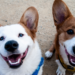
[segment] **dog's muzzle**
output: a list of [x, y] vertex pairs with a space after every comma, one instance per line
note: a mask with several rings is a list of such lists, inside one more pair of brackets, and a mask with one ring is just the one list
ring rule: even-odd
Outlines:
[[15, 52], [15, 50], [17, 50], [19, 46], [17, 42], [13, 40], [6, 42], [5, 47], [5, 49], [9, 52], [11, 52], [11, 55], [7, 57], [6, 57], [2, 55], [1, 55], [3, 58], [11, 68], [19, 68], [17, 67], [21, 66], [22, 63], [24, 58], [25, 58], [28, 52], [29, 46], [27, 47], [24, 53], [18, 54], [14, 54]]

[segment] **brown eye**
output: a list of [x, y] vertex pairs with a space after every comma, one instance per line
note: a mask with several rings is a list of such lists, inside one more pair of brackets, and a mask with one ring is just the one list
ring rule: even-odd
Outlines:
[[74, 34], [74, 31], [71, 29], [70, 29], [66, 32], [70, 35]]
[[24, 35], [25, 34], [19, 33], [18, 37], [23, 37]]
[[0, 38], [0, 42], [1, 41], [5, 39], [4, 36], [1, 36]]

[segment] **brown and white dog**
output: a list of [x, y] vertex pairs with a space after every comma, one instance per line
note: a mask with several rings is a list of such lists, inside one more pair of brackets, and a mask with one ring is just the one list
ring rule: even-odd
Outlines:
[[[66, 4], [61, 0], [55, 0], [53, 6], [52, 10], [53, 12], [53, 17], [57, 32], [55, 38], [54, 42], [50, 49], [45, 53], [45, 55], [48, 59], [49, 58], [53, 55], [54, 48], [55, 49], [56, 55], [56, 62], [58, 66], [57, 72], [56, 70], [57, 75], [65, 75], [66, 68], [67, 69], [75, 72], [75, 16], [74, 18]], [[74, 73], [73, 75], [75, 75]]]
[[[0, 75], [31, 75], [35, 72], [38, 67], [39, 63], [40, 65], [41, 57], [42, 57], [41, 50], [39, 46], [37, 41], [36, 36], [37, 29], [39, 16], [37, 10], [33, 7], [29, 7], [24, 13], [21, 18], [19, 22], [16, 24], [1, 26], [0, 27]], [[39, 71], [38, 74], [38, 75], [42, 75], [42, 66], [41, 66]]]

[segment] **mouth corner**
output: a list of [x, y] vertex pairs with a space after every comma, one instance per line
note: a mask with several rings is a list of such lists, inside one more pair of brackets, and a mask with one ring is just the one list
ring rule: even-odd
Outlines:
[[67, 55], [69, 62], [72, 66], [75, 66], [75, 56], [70, 55], [67, 50], [65, 46], [65, 51]]
[[26, 56], [28, 52], [29, 46], [28, 46], [24, 53], [20, 54], [13, 54], [7, 57], [6, 57], [2, 55], [1, 55], [5, 61], [6, 61], [10, 68], [17, 68], [21, 66], [23, 62], [23, 61]]

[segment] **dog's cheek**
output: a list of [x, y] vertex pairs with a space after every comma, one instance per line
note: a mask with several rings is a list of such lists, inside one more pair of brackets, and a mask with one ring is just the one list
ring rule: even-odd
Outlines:
[[63, 49], [67, 49], [68, 53], [72, 54], [71, 53], [72, 48], [71, 45], [71, 40], [70, 42], [69, 38], [66, 37], [68, 37], [66, 33], [64, 32], [60, 34], [59, 37], [59, 43], [61, 43], [61, 45], [65, 48]]
[[72, 52], [72, 46], [70, 41], [68, 40], [64, 42], [65, 48], [70, 55], [74, 54]]
[[67, 50], [70, 55], [71, 55], [75, 54], [73, 52], [73, 47], [75, 44], [74, 40], [75, 42], [75, 37], [73, 37], [73, 38], [65, 41], [64, 43]]
[[59, 42], [62, 43], [60, 44], [64, 46], [63, 42], [65, 41], [65, 33], [61, 33], [59, 36]]
[[33, 41], [30, 36], [26, 35], [28, 36], [23, 37], [22, 39], [18, 39], [19, 47], [18, 49], [20, 53], [26, 52], [25, 51], [29, 45], [29, 47], [32, 47], [33, 43]]
[[1, 47], [0, 48], [0, 54], [4, 56], [7, 56], [7, 52], [3, 46]]

